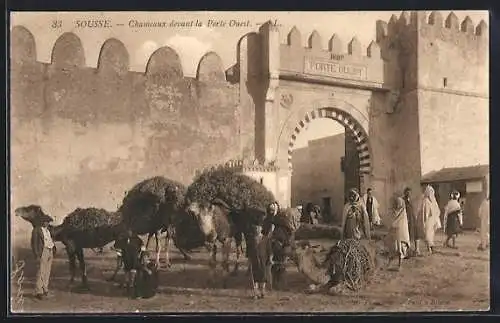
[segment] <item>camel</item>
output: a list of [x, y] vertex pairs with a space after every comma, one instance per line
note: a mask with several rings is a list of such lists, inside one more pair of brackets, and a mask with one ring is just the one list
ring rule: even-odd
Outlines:
[[[215, 281], [215, 270], [217, 262], [217, 243], [222, 244], [222, 267], [226, 273], [222, 283], [225, 287], [228, 274], [237, 275], [239, 260], [242, 253], [241, 240], [245, 239], [247, 249], [246, 255], [250, 262], [259, 256], [255, 250], [257, 243], [255, 239], [256, 230], [264, 226], [266, 211], [254, 208], [248, 208], [241, 210], [236, 210], [219, 198], [208, 204], [191, 203], [188, 208], [192, 215], [198, 219], [201, 230], [205, 235], [207, 248], [211, 251], [211, 257], [210, 266], [211, 270], [210, 279], [211, 284]], [[279, 285], [285, 272], [285, 265], [287, 257], [291, 256], [291, 251], [293, 247], [294, 233], [297, 228], [300, 212], [294, 208], [289, 208], [279, 212], [273, 221], [275, 227], [271, 237], [272, 258], [274, 263], [271, 267], [271, 279], [269, 286], [271, 290], [274, 284]], [[232, 239], [236, 239], [236, 258], [233, 271], [229, 267], [229, 261]], [[248, 273], [251, 274], [250, 267]]]
[[291, 258], [296, 265], [299, 271], [313, 283], [310, 287], [310, 291], [330, 291], [343, 283], [348, 289], [356, 291], [362, 288], [369, 282], [370, 278], [378, 267], [382, 262], [378, 257], [377, 248], [374, 242], [365, 240], [358, 240], [351, 239], [347, 240], [341, 240], [331, 247], [324, 259], [320, 262], [315, 255], [316, 252], [313, 246], [307, 241], [298, 242]]
[[[245, 216], [254, 215], [264, 217], [265, 213], [260, 213], [256, 210], [244, 212], [234, 212], [223, 200], [217, 200], [207, 205], [201, 205], [197, 203], [189, 204], [188, 211], [198, 222], [199, 227], [204, 236], [204, 244], [211, 253], [211, 259], [209, 263], [210, 270], [209, 281], [211, 284], [215, 283], [215, 273], [217, 261], [217, 244], [220, 243], [222, 247], [222, 267], [226, 274], [223, 280], [223, 285], [226, 285], [228, 274], [236, 274], [238, 268], [238, 264], [242, 249], [241, 245], [243, 238], [249, 239], [248, 230], [248, 222], [240, 220]], [[231, 245], [234, 238], [236, 241], [236, 259], [233, 271], [230, 273], [229, 262], [229, 257], [231, 250]], [[247, 249], [250, 245], [248, 239], [247, 241]]]
[[156, 265], [160, 268], [160, 258], [161, 246], [159, 240], [160, 233], [166, 232], [166, 241], [165, 254], [167, 267], [170, 267], [170, 249], [173, 242], [187, 261], [191, 258], [187, 253], [186, 249], [179, 246], [179, 240], [180, 234], [176, 234], [175, 231], [182, 231], [185, 216], [183, 208], [185, 189], [183, 185], [175, 181], [160, 176], [156, 176], [142, 181], [134, 186], [126, 195], [119, 210], [127, 227], [131, 229], [134, 234], [142, 235], [148, 234], [146, 245], [147, 250], [150, 240], [154, 235], [156, 243]]
[[[50, 225], [49, 229], [55, 242], [62, 242], [66, 248], [67, 255], [69, 260], [70, 272], [71, 275], [69, 285], [74, 283], [76, 271], [76, 259], [78, 259], [81, 272], [81, 283], [80, 287], [84, 289], [89, 289], [83, 249], [88, 249], [100, 248], [117, 239], [126, 232], [121, 217], [118, 213], [96, 208], [88, 208], [84, 209], [78, 208], [65, 217], [62, 224], [56, 226]], [[47, 216], [39, 205], [28, 205], [30, 206], [20, 207], [15, 210], [15, 215], [20, 217], [29, 222], [34, 226], [38, 218]]]
[[[198, 176], [188, 188], [185, 197], [185, 210], [197, 220], [199, 227], [207, 239], [206, 244], [211, 249], [217, 239], [226, 239], [226, 235], [230, 236], [226, 242], [228, 248], [233, 237], [237, 246], [236, 255], [238, 259], [242, 252], [242, 243], [245, 229], [248, 233], [249, 218], [263, 218], [267, 206], [275, 201], [273, 194], [260, 183], [249, 177], [234, 170], [221, 167], [206, 170]], [[219, 234], [217, 238], [212, 234], [218, 230]]]

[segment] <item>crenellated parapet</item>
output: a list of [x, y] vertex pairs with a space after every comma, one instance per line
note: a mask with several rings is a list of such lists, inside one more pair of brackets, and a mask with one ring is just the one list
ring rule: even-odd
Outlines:
[[300, 31], [294, 26], [288, 34], [286, 43], [280, 45], [281, 74], [294, 73], [299, 73], [303, 74], [329, 78], [330, 77], [349, 80], [374, 83], [383, 83], [383, 63], [379, 46], [374, 40], [369, 44], [362, 44], [355, 36], [346, 42], [340, 38], [338, 34], [334, 34], [329, 38], [327, 47], [323, 47], [323, 37], [315, 30], [304, 40]]
[[345, 45], [342, 39], [335, 33], [329, 39], [327, 48], [323, 48], [323, 40], [320, 34], [315, 30], [311, 33], [307, 39], [307, 45], [304, 46], [300, 31], [294, 26], [288, 34], [286, 44], [281, 44], [281, 50], [294, 50], [305, 53], [322, 53], [329, 54], [334, 53], [347, 59], [351, 55], [354, 59], [363, 57], [368, 58], [375, 59], [379, 58], [373, 50], [377, 46], [376, 42], [371, 42], [365, 49], [364, 47], [355, 36]]
[[[75, 176], [98, 181], [113, 173], [119, 173], [121, 178], [128, 176], [134, 180], [137, 174], [162, 174], [185, 183], [191, 179], [194, 171], [206, 165], [217, 164], [232, 158], [241, 158], [239, 134], [240, 123], [253, 125], [253, 119], [242, 120], [239, 105], [238, 86], [227, 82], [220, 56], [213, 52], [206, 53], [199, 61], [196, 76], [187, 78], [184, 74], [180, 55], [172, 48], [166, 46], [157, 49], [151, 54], [143, 71], [130, 71], [131, 49], [115, 38], [108, 39], [100, 46], [96, 66], [90, 66], [86, 46], [96, 46], [92, 44], [86, 44], [74, 33], [62, 33], [54, 43], [50, 62], [39, 62], [36, 57], [37, 45], [32, 33], [21, 25], [11, 29], [10, 101], [11, 120], [18, 131], [12, 134], [15, 138], [29, 137], [14, 143], [17, 161], [24, 156], [20, 151], [25, 151], [42, 160], [45, 165], [65, 164], [64, 178]], [[31, 165], [17, 163], [16, 173], [23, 174], [31, 171]], [[57, 143], [58, 153], [46, 153], [47, 146], [39, 143]], [[42, 171], [51, 172], [51, 179], [58, 175], [49, 168], [41, 166]], [[62, 201], [65, 197], [64, 193], [53, 194]]]
[[388, 21], [376, 21], [376, 38], [387, 66], [392, 72], [386, 76], [385, 82], [386, 86], [400, 91], [406, 92], [419, 87], [445, 88], [460, 91], [484, 92], [487, 85], [487, 79], [481, 74], [487, 63], [488, 47], [488, 32], [486, 23], [482, 21], [475, 25], [467, 15], [461, 22], [453, 11], [445, 19], [440, 11], [434, 11], [430, 13], [423, 11], [403, 12], [398, 16], [393, 14]]
[[[123, 42], [115, 38], [107, 39], [101, 46], [96, 67], [89, 66], [85, 54], [84, 44], [75, 33], [67, 32], [60, 35], [53, 45], [50, 63], [43, 63], [36, 60], [36, 42], [31, 32], [23, 26], [14, 26], [11, 32], [11, 75], [13, 87], [13, 116], [23, 118], [58, 115], [60, 117], [73, 119], [80, 123], [91, 123], [98, 120], [105, 121], [132, 122], [138, 118], [152, 118], [156, 120], [177, 120], [189, 118], [198, 110], [208, 106], [216, 107], [205, 113], [226, 113], [220, 109], [230, 109], [233, 116], [237, 105], [237, 97], [238, 87], [227, 82], [222, 61], [215, 52], [207, 52], [199, 61], [195, 78], [185, 77], [180, 57], [174, 49], [167, 46], [159, 48], [152, 53], [148, 60], [143, 72], [130, 71], [130, 54]], [[30, 83], [24, 75], [30, 75]], [[225, 102], [217, 104], [217, 100]]]
[[488, 43], [488, 27], [483, 19], [476, 26], [468, 15], [461, 22], [453, 11], [444, 19], [440, 11], [433, 11], [429, 14], [424, 11], [417, 11], [409, 12], [403, 11], [398, 18], [394, 13], [388, 22], [380, 20], [376, 22], [376, 38], [378, 43], [383, 43], [390, 44], [395, 40], [403, 38], [409, 38], [411, 32], [417, 31], [420, 37], [431, 39], [432, 38], [438, 39], [464, 49], [470, 48], [475, 50], [479, 47]]
[[[87, 65], [85, 54], [84, 45], [78, 36], [71, 32], [64, 32], [56, 41], [53, 47], [49, 67], [69, 69], [75, 68], [84, 69], [93, 69], [98, 73], [123, 75], [130, 72], [130, 57], [129, 52], [121, 41], [115, 38], [108, 39], [102, 44], [96, 68]], [[167, 75], [173, 79], [180, 79], [184, 78], [182, 65], [179, 56], [174, 49], [166, 46], [158, 49], [152, 53], [143, 73], [144, 76]], [[11, 32], [11, 59], [14, 65], [18, 65], [26, 63], [41, 63], [36, 61], [36, 42], [31, 32], [23, 26], [14, 26]], [[198, 64], [196, 79], [201, 82], [212, 83], [227, 82], [221, 58], [215, 52], [207, 52], [200, 60]]]

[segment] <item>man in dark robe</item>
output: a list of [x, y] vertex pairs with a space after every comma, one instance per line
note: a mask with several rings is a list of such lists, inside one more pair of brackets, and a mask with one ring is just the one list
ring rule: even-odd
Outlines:
[[371, 189], [368, 189], [367, 192], [366, 208], [368, 215], [370, 223], [373, 223], [373, 197], [371, 194]]
[[[416, 220], [413, 205], [411, 199], [411, 195], [412, 191], [409, 187], [405, 187], [403, 199], [405, 203], [405, 207], [408, 221], [408, 230], [409, 232], [410, 244], [413, 245], [415, 249], [416, 247], [415, 241], [416, 237]], [[413, 250], [416, 251], [416, 249]]]

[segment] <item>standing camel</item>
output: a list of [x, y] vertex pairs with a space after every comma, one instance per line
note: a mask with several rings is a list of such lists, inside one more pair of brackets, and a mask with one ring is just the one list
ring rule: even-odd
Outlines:
[[166, 232], [166, 247], [165, 253], [167, 266], [170, 267], [170, 249], [173, 241], [186, 260], [191, 259], [184, 248], [180, 247], [182, 238], [180, 236], [179, 231], [176, 235], [176, 227], [180, 230], [182, 225], [186, 222], [183, 206], [184, 202], [185, 187], [180, 183], [160, 176], [156, 176], [142, 181], [134, 186], [126, 195], [119, 210], [127, 227], [131, 229], [133, 233], [140, 235], [148, 234], [146, 245], [147, 250], [150, 240], [154, 235], [156, 243], [156, 264], [160, 267], [160, 259], [161, 245], [159, 241], [159, 236], [162, 232]]
[[[199, 228], [204, 234], [208, 246], [212, 251], [212, 258], [210, 263], [212, 275], [215, 271], [216, 259], [216, 241], [223, 244], [223, 267], [229, 274], [229, 254], [231, 250], [231, 244], [233, 237], [236, 241], [237, 247], [236, 253], [237, 263], [242, 251], [241, 242], [245, 239], [247, 250], [246, 255], [253, 254], [247, 249], [253, 245], [251, 238], [256, 226], [262, 226], [266, 211], [266, 207], [275, 201], [274, 195], [263, 185], [257, 181], [245, 175], [230, 169], [220, 167], [207, 170], [200, 174], [188, 188], [186, 195], [186, 209], [198, 222]], [[238, 265], [234, 266], [233, 274], [237, 272]]]
[[[205, 237], [205, 244], [207, 248], [211, 253], [211, 259], [209, 265], [211, 269], [210, 280], [213, 284], [215, 280], [215, 272], [217, 261], [217, 243], [222, 244], [222, 267], [226, 274], [223, 280], [224, 287], [225, 286], [228, 275], [237, 273], [239, 258], [241, 254], [241, 247], [242, 239], [245, 238], [247, 249], [247, 255], [256, 254], [247, 248], [254, 248], [253, 238], [256, 225], [261, 227], [265, 216], [265, 212], [257, 209], [250, 209], [234, 211], [223, 201], [218, 199], [209, 204], [203, 204], [193, 203], [188, 206], [188, 211], [197, 219], [199, 226]], [[236, 240], [237, 252], [236, 254], [237, 258], [233, 271], [230, 273], [229, 262], [229, 256], [231, 252], [231, 245], [234, 238]]]
[[[117, 212], [109, 212], [103, 209], [91, 208], [82, 209], [78, 208], [65, 217], [61, 225], [53, 226], [49, 226], [49, 230], [54, 240], [64, 244], [68, 256], [71, 276], [69, 284], [72, 285], [76, 274], [76, 259], [78, 259], [81, 272], [81, 287], [85, 289], [89, 289], [83, 249], [90, 248], [100, 248], [117, 239], [126, 232], [120, 216]], [[30, 206], [20, 207], [15, 210], [15, 215], [20, 217], [34, 225], [39, 217], [47, 216], [39, 205], [28, 205]]]

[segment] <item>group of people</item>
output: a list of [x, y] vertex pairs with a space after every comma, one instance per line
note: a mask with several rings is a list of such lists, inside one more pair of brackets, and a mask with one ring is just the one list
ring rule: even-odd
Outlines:
[[[118, 255], [117, 260], [119, 263], [118, 269], [123, 268], [126, 274], [126, 279], [125, 283], [128, 295], [134, 298], [149, 298], [155, 296], [158, 285], [158, 276], [156, 264], [149, 256], [148, 252], [145, 250], [142, 239], [135, 235], [129, 230], [124, 237], [116, 240], [114, 247]], [[53, 220], [50, 216], [42, 217], [34, 224], [31, 237], [31, 248], [37, 262], [37, 271], [35, 287], [35, 298], [42, 300], [49, 296], [49, 283], [53, 259], [56, 252], [56, 247], [48, 227]], [[116, 277], [117, 272], [115, 272], [112, 278]]]
[[300, 211], [301, 215], [300, 221], [301, 223], [314, 224], [318, 224], [321, 220], [322, 216], [321, 215], [321, 211], [318, 205], [314, 204], [310, 202], [306, 204], [305, 208], [301, 205], [297, 206], [297, 209]]
[[[462, 229], [463, 223], [463, 216], [462, 207], [459, 202], [460, 195], [458, 191], [451, 192], [449, 200], [443, 211], [443, 223], [440, 222], [441, 211], [435, 197], [435, 192], [431, 185], [426, 185], [423, 195], [416, 208], [412, 199], [412, 192], [410, 188], [405, 188], [403, 195], [394, 197], [390, 212], [383, 222], [389, 231], [385, 241], [389, 251], [388, 266], [394, 258], [398, 258], [398, 267], [402, 266], [400, 261], [413, 255], [422, 257], [421, 242], [425, 243], [428, 254], [432, 254], [435, 250], [435, 233], [442, 228], [446, 236], [443, 246], [456, 249], [456, 240]], [[372, 196], [370, 188], [362, 199], [356, 189], [351, 189], [348, 193], [348, 200], [344, 208], [342, 222], [342, 233], [343, 239], [370, 239], [373, 227], [379, 225], [381, 221], [378, 212], [378, 203]], [[489, 235], [489, 195], [481, 205], [479, 211], [481, 240], [478, 250], [483, 250], [488, 247]]]
[[[381, 223], [381, 219], [379, 213], [379, 204], [377, 199], [373, 194], [373, 190], [369, 187], [361, 199], [365, 207], [371, 226], [379, 226]], [[319, 206], [312, 203], [307, 203], [305, 207], [298, 205], [297, 208], [302, 214], [300, 221], [301, 223], [316, 224], [320, 223], [323, 220], [328, 222], [330, 215], [326, 214], [321, 215], [321, 210]], [[346, 198], [346, 204], [349, 199], [349, 197]]]
[[343, 239], [358, 239], [365, 238], [370, 239], [373, 228], [381, 225], [381, 218], [379, 212], [379, 204], [373, 193], [372, 189], [368, 187], [366, 194], [361, 198], [356, 188], [349, 190], [347, 197], [347, 201], [344, 207], [342, 215], [342, 235]]
[[[456, 249], [456, 240], [463, 224], [462, 208], [459, 202], [460, 194], [454, 190], [450, 195], [450, 199], [444, 210], [443, 218], [444, 226], [440, 220], [441, 213], [432, 186], [428, 185], [425, 189], [421, 200], [415, 210], [410, 188], [405, 188], [403, 196], [395, 196], [389, 215], [384, 220], [384, 225], [390, 229], [386, 240], [389, 251], [389, 265], [393, 259], [398, 258], [399, 268], [403, 259], [412, 255], [421, 256], [421, 241], [425, 242], [429, 255], [434, 252], [436, 230], [443, 228], [447, 237], [443, 245]], [[248, 258], [255, 260], [250, 264], [254, 281], [255, 298], [264, 298], [265, 285], [269, 280], [268, 269], [275, 264], [278, 257], [274, 254], [273, 241], [288, 247], [286, 241], [293, 241], [293, 232], [297, 229], [299, 220], [276, 216], [280, 213], [279, 203], [275, 202], [270, 205], [262, 227], [257, 227], [255, 240], [257, 256]], [[158, 284], [158, 275], [155, 261], [151, 261], [141, 239], [128, 230], [126, 236], [117, 240], [114, 247], [118, 255], [117, 261], [122, 265], [116, 267], [123, 267], [127, 275], [126, 284], [128, 294], [135, 298], [148, 298], [155, 295]], [[342, 217], [342, 239], [371, 239], [371, 230], [382, 223], [378, 210], [378, 202], [372, 194], [372, 190], [368, 189], [366, 195], [361, 198], [356, 189], [350, 189], [348, 194]], [[38, 270], [36, 280], [35, 295], [39, 300], [48, 296], [48, 289], [51, 267], [56, 248], [47, 225], [54, 220], [47, 216], [34, 225], [31, 240], [31, 246], [38, 263]], [[489, 194], [479, 208], [481, 242], [477, 249], [483, 250], [488, 247], [489, 239]], [[314, 206], [309, 206], [308, 211], [315, 212]], [[282, 223], [277, 219], [287, 220]]]

